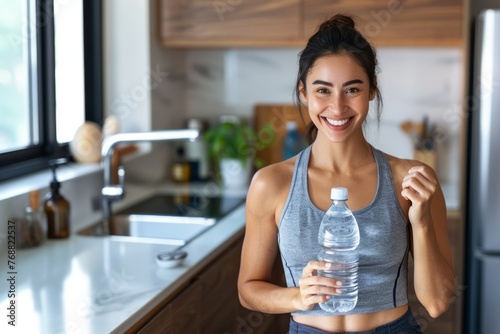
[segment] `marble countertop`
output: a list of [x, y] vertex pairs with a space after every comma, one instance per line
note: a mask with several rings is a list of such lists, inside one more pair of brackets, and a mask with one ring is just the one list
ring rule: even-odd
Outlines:
[[[15, 328], [7, 323], [9, 310], [2, 306], [4, 315], [0, 327], [1, 333], [120, 333], [129, 328], [197, 273], [200, 267], [214, 259], [230, 241], [242, 235], [245, 222], [245, 205], [242, 204], [219, 221], [204, 233], [183, 247], [189, 254], [182, 265], [176, 268], [160, 268], [154, 259], [158, 253], [176, 248], [172, 246], [113, 241], [106, 237], [95, 237], [81, 236], [73, 233], [70, 238], [62, 240], [48, 240], [41, 246], [36, 248], [17, 250], [14, 270], [7, 268], [7, 254], [1, 264], [3, 277], [0, 281], [0, 306], [9, 305], [11, 300], [15, 300], [16, 314]], [[8, 297], [10, 271], [16, 272], [14, 286], [15, 298]], [[145, 190], [140, 197], [152, 193]]]

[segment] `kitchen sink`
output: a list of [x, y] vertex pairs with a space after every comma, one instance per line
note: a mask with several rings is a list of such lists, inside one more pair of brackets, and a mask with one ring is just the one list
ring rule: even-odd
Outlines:
[[[120, 241], [148, 243], [156, 243], [182, 246], [207, 229], [216, 223], [216, 219], [212, 218], [173, 216], [147, 215], [135, 214], [130, 215], [116, 215], [112, 217], [110, 224], [110, 236], [113, 240]], [[101, 222], [100, 222], [80, 231], [79, 234], [83, 235], [104, 236], [103, 229]]]
[[85, 236], [109, 236], [111, 240], [120, 241], [172, 245], [182, 247], [217, 223], [218, 220], [242, 203], [245, 199], [237, 197], [205, 197], [186, 195], [174, 195], [156, 194], [151, 197], [127, 209], [113, 215], [109, 224], [109, 235], [104, 233], [101, 221], [79, 231], [78, 234]]

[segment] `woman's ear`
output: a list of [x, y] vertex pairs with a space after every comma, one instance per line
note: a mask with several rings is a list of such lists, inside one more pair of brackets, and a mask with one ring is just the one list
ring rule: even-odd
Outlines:
[[374, 79], [374, 86], [370, 88], [370, 92], [369, 99], [371, 101], [375, 98], [376, 94], [377, 87], [378, 87], [377, 77], [375, 74]]
[[370, 90], [370, 94], [369, 99], [371, 101], [375, 98], [376, 94], [376, 92], [375, 88], [373, 88]]
[[307, 106], [307, 96], [305, 87], [302, 81], [300, 81], [299, 83], [298, 90], [299, 88], [300, 99], [301, 103]]

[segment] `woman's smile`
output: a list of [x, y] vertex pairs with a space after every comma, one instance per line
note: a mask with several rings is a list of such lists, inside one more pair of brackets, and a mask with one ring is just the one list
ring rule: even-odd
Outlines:
[[323, 117], [329, 124], [334, 126], [335, 127], [341, 127], [345, 125], [350, 122], [353, 117], [351, 117], [343, 119], [338, 120], [326, 117]]

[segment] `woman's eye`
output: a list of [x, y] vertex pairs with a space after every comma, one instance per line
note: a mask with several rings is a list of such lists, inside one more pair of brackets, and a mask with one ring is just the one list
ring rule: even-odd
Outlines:
[[322, 94], [329, 93], [329, 90], [325, 88], [319, 88], [318, 87], [317, 92]]
[[354, 87], [347, 89], [346, 93], [355, 93], [359, 92], [359, 89]]

